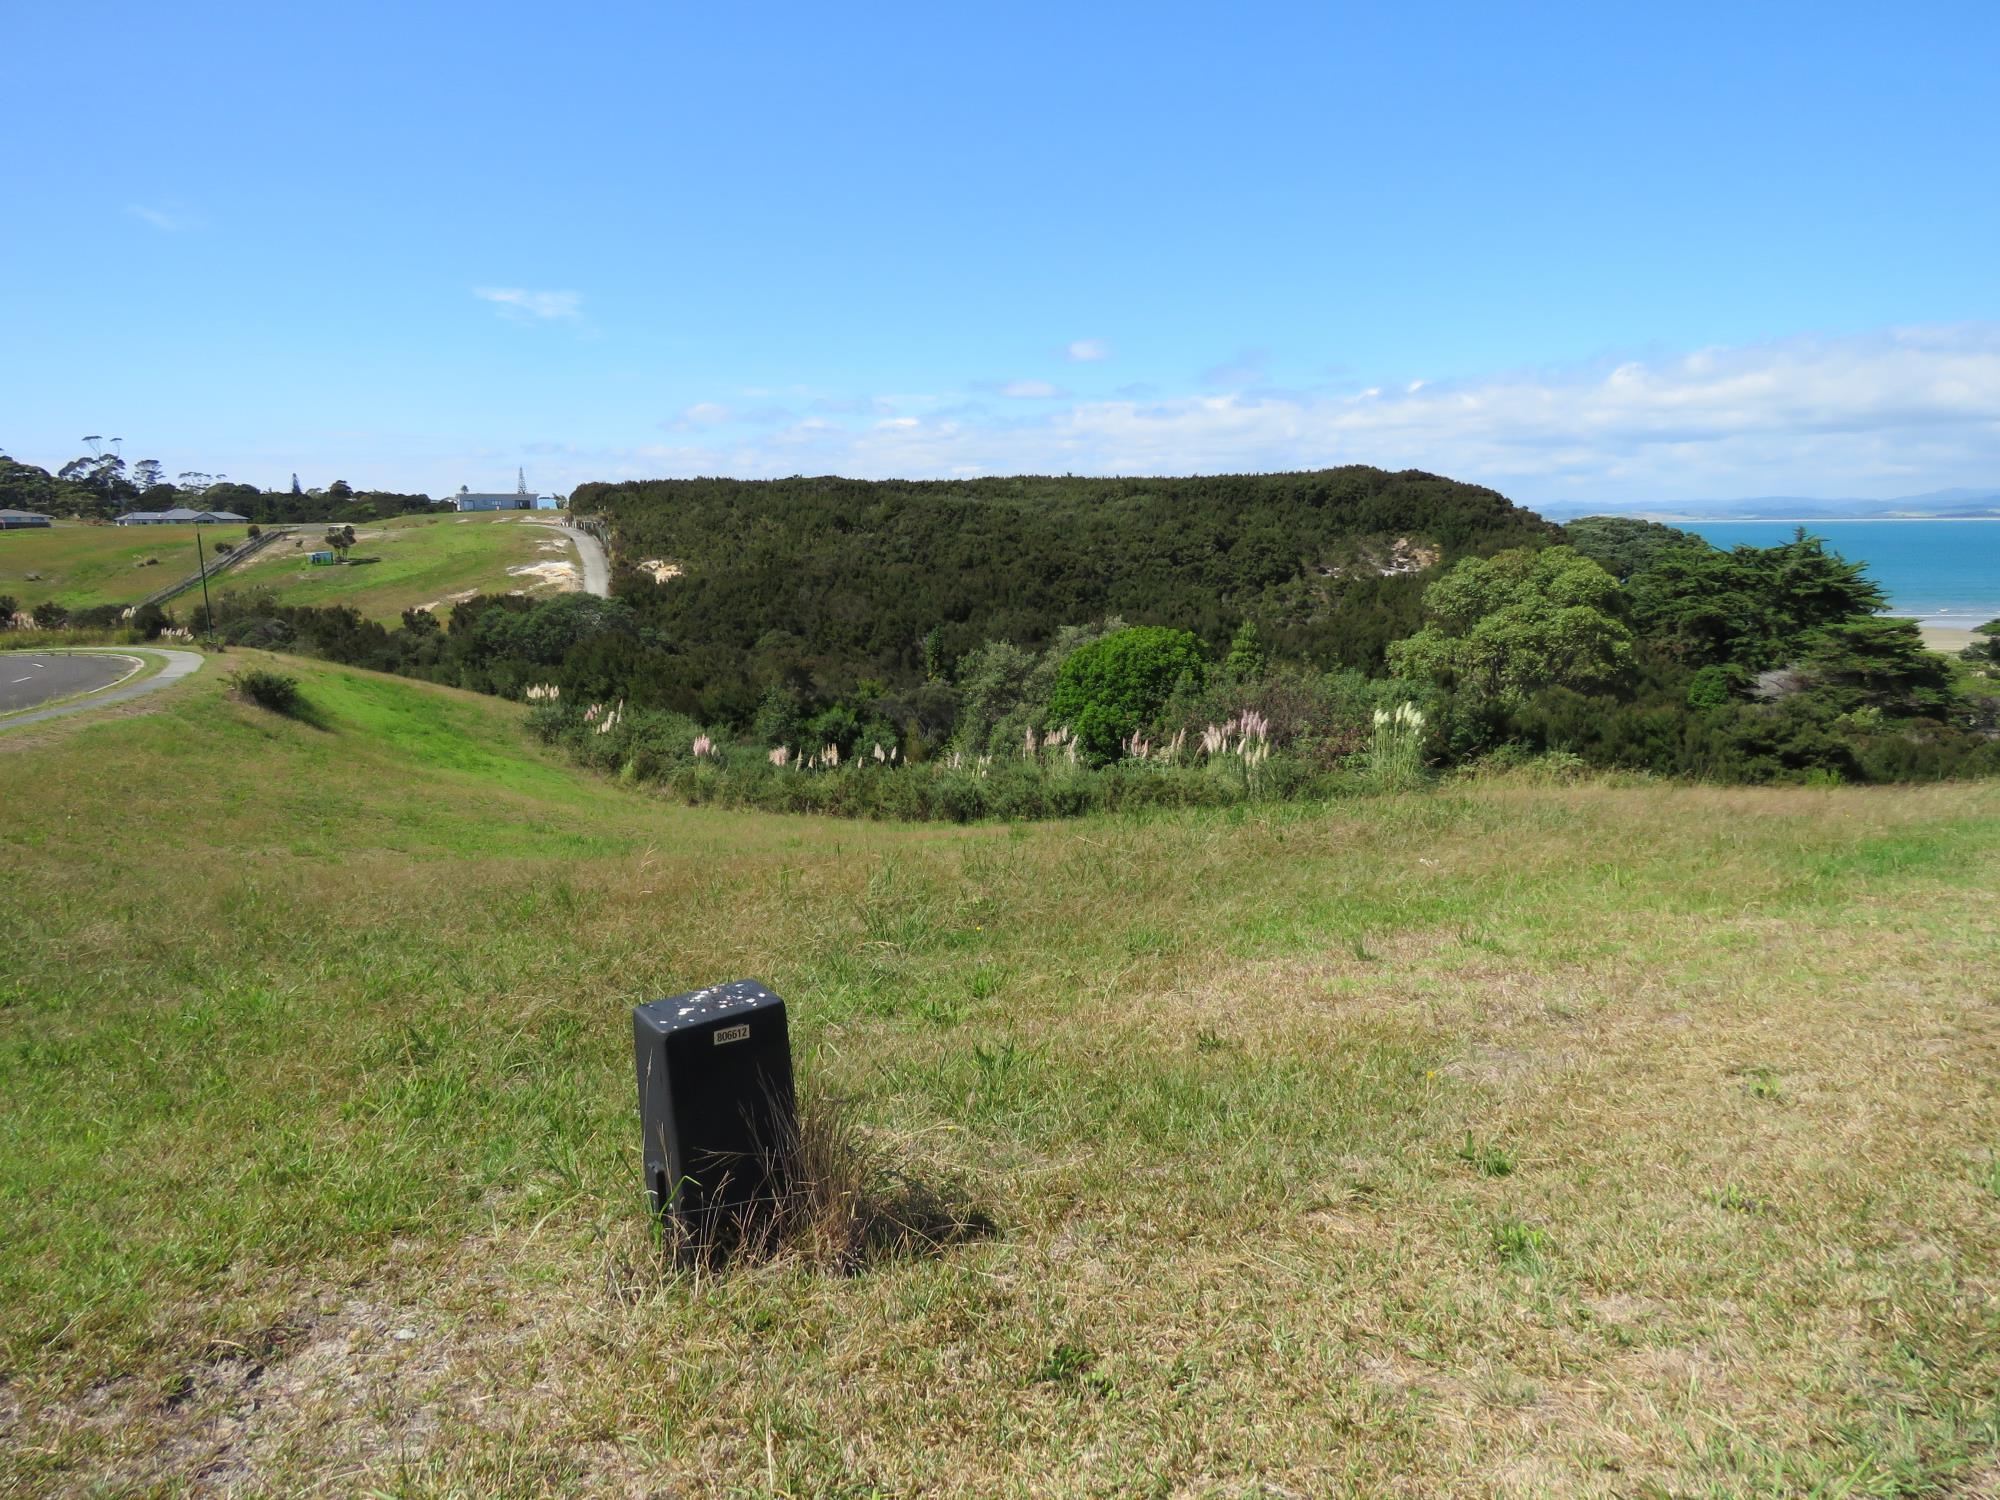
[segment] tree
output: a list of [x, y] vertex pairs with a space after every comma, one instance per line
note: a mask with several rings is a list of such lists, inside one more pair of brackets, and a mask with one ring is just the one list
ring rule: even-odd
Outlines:
[[1202, 642], [1190, 632], [1162, 627], [1135, 627], [1122, 630], [1072, 652], [1063, 660], [1048, 706], [1049, 721], [1073, 730], [1084, 754], [1097, 765], [1117, 758], [1131, 735], [1153, 722], [1180, 685], [1198, 689], [1207, 675]]
[[1238, 683], [1251, 682], [1263, 676], [1267, 665], [1265, 648], [1253, 622], [1246, 618], [1236, 631], [1223, 664], [1223, 674], [1228, 680]]
[[1725, 552], [1704, 548], [1669, 548], [1628, 584], [1630, 615], [1634, 628], [1671, 658], [1693, 668], [1718, 662], [1757, 671], [1793, 660], [1809, 632], [1841, 621], [1871, 615], [1885, 606], [1886, 597], [1858, 563], [1850, 563], [1801, 529], [1792, 541], [1772, 548], [1741, 546]]
[[1898, 716], [1944, 718], [1954, 700], [1950, 671], [1944, 659], [1925, 646], [1915, 621], [1865, 616], [1824, 625], [1803, 637], [1797, 669], [1813, 684], [1808, 690], [1843, 712], [1867, 707]]
[[16, 611], [18, 607], [18, 601], [15, 596], [0, 594], [0, 630], [11, 629]]
[[326, 490], [327, 497], [344, 503], [351, 498], [354, 492], [349, 484], [344, 480], [335, 480]]
[[295, 496], [299, 496], [303, 494], [299, 478], [295, 471], [291, 477], [291, 482], [290, 493]]
[[1388, 664], [1397, 675], [1426, 679], [1495, 699], [1515, 701], [1544, 688], [1558, 687], [1584, 691], [1608, 689], [1624, 676], [1631, 662], [1633, 633], [1620, 618], [1619, 585], [1601, 566], [1567, 546], [1537, 550], [1513, 549], [1488, 558], [1465, 559], [1424, 592], [1425, 628], [1388, 648]]
[[43, 629], [59, 629], [68, 622], [69, 615], [67, 608], [53, 600], [47, 600], [37, 605], [32, 612], [32, 617], [36, 625]]
[[1590, 516], [1569, 522], [1562, 528], [1568, 545], [1600, 565], [1621, 583], [1653, 566], [1668, 550], [1690, 548], [1698, 552], [1712, 550], [1707, 542], [1696, 534], [1651, 521], [1622, 516]]
[[143, 459], [134, 464], [132, 472], [132, 484], [142, 493], [150, 490], [164, 483], [162, 464], [156, 459]]
[[357, 543], [354, 528], [350, 525], [329, 527], [325, 533], [324, 540], [328, 549], [333, 550], [343, 562], [348, 550]]

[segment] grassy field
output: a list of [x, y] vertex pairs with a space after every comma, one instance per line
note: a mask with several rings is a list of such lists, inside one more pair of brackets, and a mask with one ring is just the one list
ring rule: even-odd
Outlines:
[[[191, 526], [95, 526], [74, 522], [60, 522], [47, 528], [0, 531], [0, 594], [14, 595], [23, 611], [52, 599], [72, 608], [131, 603], [198, 571], [195, 528]], [[202, 527], [202, 544], [210, 549], [217, 540], [239, 545], [247, 535], [244, 527]]]
[[[515, 709], [495, 701], [298, 662], [319, 728], [271, 717], [223, 695], [236, 652], [134, 715], [0, 736], [0, 921], [0, 1493], [686, 1496], [1991, 1495], [2000, 1464], [2000, 788], [1750, 790], [1484, 783], [1328, 807], [1017, 828], [861, 826], [681, 809], [576, 773], [525, 744]], [[910, 1179], [969, 1193], [998, 1226], [990, 1236], [837, 1277], [796, 1259], [697, 1277], [664, 1269], [642, 1219], [628, 1005], [753, 974], [789, 997], [802, 1079], [847, 1103]]]
[[[559, 591], [556, 573], [565, 567], [574, 587], [576, 552], [560, 531], [515, 512], [405, 517], [359, 527], [353, 558], [378, 557], [379, 563], [313, 568], [304, 559], [319, 543], [324, 527], [300, 531], [301, 546], [282, 542], [219, 581], [220, 593], [266, 588], [288, 605], [350, 605], [370, 618], [392, 624], [411, 606], [431, 607], [447, 615], [452, 603], [477, 593], [533, 592], [538, 594]], [[544, 567], [543, 575], [514, 571]]]
[[[283, 603], [297, 605], [351, 604], [369, 618], [393, 623], [407, 607], [429, 604], [447, 613], [452, 602], [479, 592], [552, 592], [562, 586], [549, 564], [565, 565], [574, 577], [575, 551], [560, 532], [526, 519], [522, 512], [406, 517], [358, 527], [353, 557], [379, 557], [378, 563], [314, 568], [304, 560], [320, 543], [325, 527], [306, 527], [210, 582], [215, 598], [247, 588], [268, 589]], [[194, 528], [89, 526], [73, 523], [35, 530], [0, 532], [0, 592], [14, 595], [24, 610], [51, 598], [75, 608], [107, 603], [128, 604], [197, 570]], [[242, 542], [242, 528], [202, 528], [204, 542]], [[175, 600], [170, 607], [184, 615], [200, 607], [198, 591]], [[513, 571], [545, 567], [544, 575]]]

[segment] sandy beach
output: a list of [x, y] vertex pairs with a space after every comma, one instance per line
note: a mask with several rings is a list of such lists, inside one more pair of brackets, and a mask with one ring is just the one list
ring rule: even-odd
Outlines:
[[1980, 638], [1969, 628], [1919, 623], [1919, 630], [1925, 645], [1935, 651], [1956, 654]]

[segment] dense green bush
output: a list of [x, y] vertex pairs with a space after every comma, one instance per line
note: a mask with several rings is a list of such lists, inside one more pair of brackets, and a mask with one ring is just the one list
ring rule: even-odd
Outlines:
[[258, 668], [244, 668], [231, 676], [231, 686], [238, 697], [275, 713], [294, 718], [307, 718], [309, 711], [296, 678], [270, 670]]
[[1159, 627], [1136, 627], [1122, 630], [1072, 652], [1062, 663], [1048, 705], [1048, 719], [1074, 733], [1085, 757], [1098, 766], [1117, 758], [1125, 742], [1141, 729], [1152, 725], [1177, 691], [1187, 695], [1199, 690], [1207, 676], [1203, 644], [1189, 632]]

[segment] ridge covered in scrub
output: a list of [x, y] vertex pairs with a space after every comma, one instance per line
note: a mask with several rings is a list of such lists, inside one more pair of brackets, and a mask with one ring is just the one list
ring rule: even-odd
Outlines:
[[[1387, 644], [1417, 629], [1423, 573], [1429, 565], [1557, 538], [1558, 529], [1492, 490], [1427, 473], [1353, 466], [1312, 472], [1167, 478], [1018, 477], [936, 481], [871, 481], [836, 478], [661, 480], [579, 486], [571, 508], [607, 521], [624, 572], [614, 588], [691, 655], [710, 658], [701, 677], [769, 681], [791, 663], [830, 683], [845, 675], [908, 686], [994, 639], [1036, 649], [1063, 626], [1114, 615], [1136, 624], [1168, 625], [1225, 642], [1243, 618], [1256, 617], [1275, 653], [1329, 667], [1379, 668]], [[659, 560], [683, 573], [660, 585], [637, 565]]]

